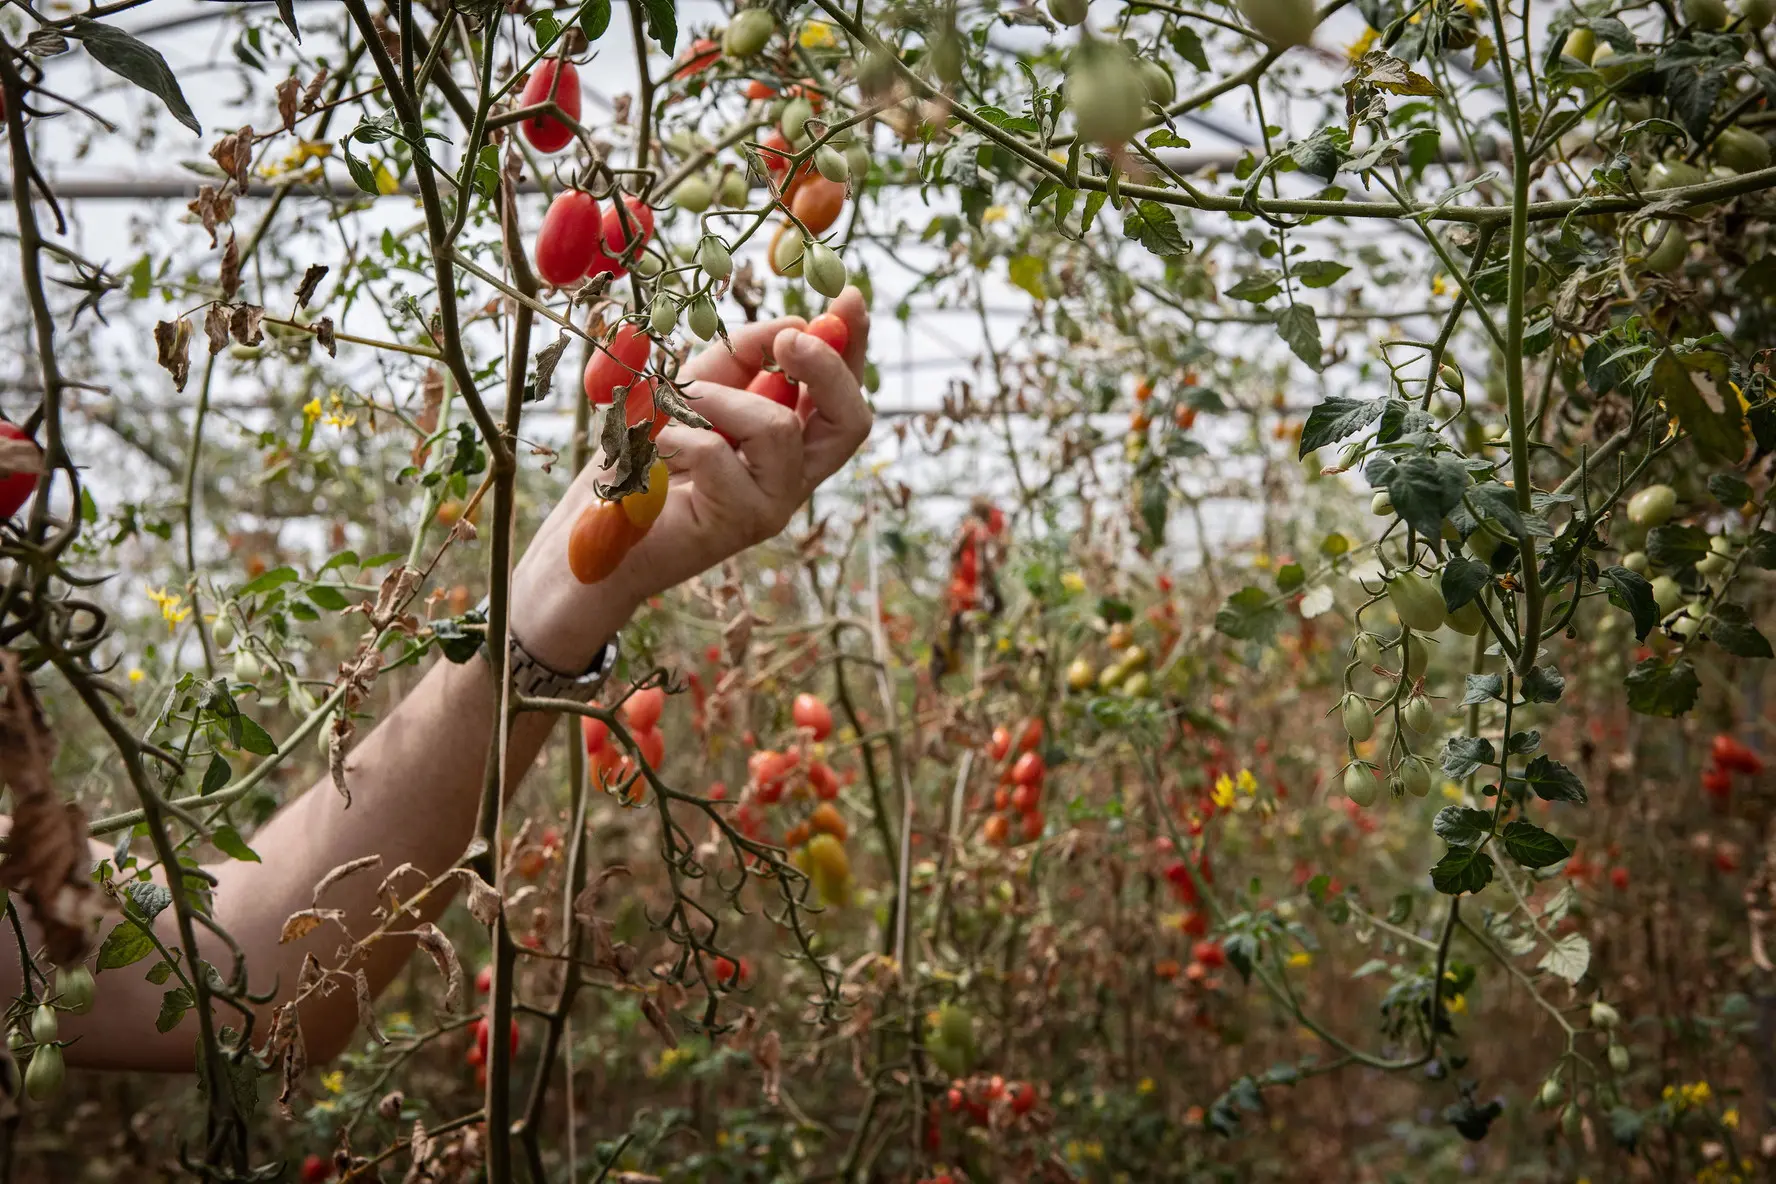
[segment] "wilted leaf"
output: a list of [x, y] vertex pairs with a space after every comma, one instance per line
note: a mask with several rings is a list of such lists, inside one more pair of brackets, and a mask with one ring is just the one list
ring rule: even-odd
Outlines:
[[158, 364], [172, 375], [176, 390], [182, 391], [190, 375], [189, 348], [192, 331], [188, 321], [182, 318], [175, 322], [158, 322], [154, 329]]

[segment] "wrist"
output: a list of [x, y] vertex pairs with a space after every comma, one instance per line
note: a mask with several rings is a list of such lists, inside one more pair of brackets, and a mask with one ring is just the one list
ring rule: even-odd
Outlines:
[[640, 604], [642, 597], [611, 579], [591, 587], [578, 584], [563, 569], [556, 579], [528, 580], [514, 578], [510, 606], [510, 627], [513, 638], [536, 660], [554, 671], [570, 675], [588, 668], [606, 641], [615, 636]]

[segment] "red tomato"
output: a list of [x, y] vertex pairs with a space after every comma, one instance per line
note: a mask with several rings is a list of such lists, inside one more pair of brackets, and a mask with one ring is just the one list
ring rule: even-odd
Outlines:
[[332, 1177], [332, 1162], [317, 1154], [309, 1154], [304, 1160], [301, 1170], [301, 1179], [304, 1184], [321, 1184]]
[[[572, 63], [549, 59], [542, 62], [526, 83], [520, 97], [520, 106], [527, 107], [540, 105], [552, 99], [569, 119], [578, 122], [581, 112], [582, 94], [576, 68]], [[552, 153], [559, 151], [574, 140], [574, 131], [568, 124], [553, 116], [537, 116], [525, 120], [519, 125], [527, 141], [539, 152]]]
[[1027, 814], [1037, 809], [1040, 803], [1041, 791], [1040, 783], [1018, 784], [1009, 796], [1009, 804], [1021, 814]]
[[1625, 890], [1629, 887], [1630, 878], [1628, 870], [1624, 867], [1616, 866], [1611, 869], [1609, 875], [1613, 887], [1618, 890]]
[[788, 170], [792, 154], [791, 145], [781, 132], [774, 129], [760, 143], [760, 155], [768, 170], [774, 175], [779, 175]]
[[850, 338], [849, 324], [842, 318], [832, 313], [824, 313], [814, 319], [808, 327], [807, 332], [825, 343], [842, 356], [847, 348]]
[[705, 71], [717, 62], [722, 56], [719, 42], [709, 38], [699, 38], [687, 49], [684, 60], [673, 72], [672, 78], [689, 78]]
[[[477, 1020], [473, 1028], [475, 1035], [477, 1049], [485, 1056], [488, 1050], [490, 1025], [486, 1016]], [[516, 1054], [519, 1044], [519, 1029], [517, 1021], [514, 1016], [510, 1022], [510, 1035], [509, 1044], [511, 1053]]]
[[602, 222], [598, 203], [591, 195], [579, 190], [570, 189], [555, 197], [544, 217], [535, 244], [535, 263], [538, 276], [551, 285], [562, 287], [578, 282], [585, 274], [599, 250]]
[[612, 502], [596, 502], [580, 512], [570, 533], [568, 544], [569, 567], [577, 580], [584, 584], [595, 584], [606, 578], [616, 570], [639, 537], [619, 504]]
[[1018, 737], [1017, 746], [1021, 752], [1031, 752], [1037, 749], [1042, 740], [1044, 731], [1041, 719], [1032, 717], [1025, 724]]
[[582, 717], [582, 732], [588, 757], [595, 755], [607, 744], [609, 728], [603, 721], [588, 717]]
[[663, 734], [657, 728], [649, 727], [645, 729], [636, 729], [633, 736], [640, 753], [650, 767], [657, 770], [664, 761], [665, 753], [665, 742]]
[[1021, 1082], [1011, 1086], [1011, 1105], [1014, 1113], [1020, 1115], [1028, 1113], [1035, 1105], [1038, 1100], [1037, 1090], [1031, 1084]]
[[1736, 848], [1724, 844], [1716, 848], [1714, 855], [1715, 868], [1724, 873], [1730, 873], [1738, 870], [1739, 866], [1738, 854]]
[[728, 791], [724, 782], [718, 781], [710, 783], [706, 795], [711, 801], [721, 801], [726, 800]]
[[[29, 500], [37, 484], [37, 473], [0, 471], [0, 519], [10, 519]], [[30, 440], [29, 436], [17, 425], [0, 420], [0, 438], [15, 440]]]
[[713, 970], [717, 983], [725, 987], [731, 987], [742, 985], [747, 977], [744, 960], [739, 964], [724, 956], [717, 956], [713, 961]]
[[839, 782], [832, 770], [825, 762], [816, 761], [809, 764], [809, 779], [817, 798], [823, 801], [830, 801], [837, 798], [839, 790]]
[[1040, 809], [1032, 809], [1023, 813], [1021, 821], [1021, 835], [1025, 842], [1033, 842], [1040, 838], [1043, 832], [1045, 825], [1044, 815]]
[[1204, 966], [1212, 969], [1226, 965], [1226, 956], [1220, 943], [1210, 940], [1202, 940], [1194, 944], [1192, 951], [1193, 959]]
[[628, 725], [638, 733], [655, 727], [662, 715], [666, 699], [665, 690], [654, 686], [635, 692], [624, 701], [623, 710]]
[[608, 272], [618, 279], [627, 273], [626, 256], [631, 257], [645, 247], [653, 235], [655, 219], [652, 209], [634, 194], [623, 194], [623, 204], [629, 214], [626, 221], [615, 202], [604, 212], [603, 221], [602, 245], [595, 253], [589, 267], [589, 276]]
[[1004, 1096], [1006, 1084], [1002, 1076], [996, 1074], [990, 1077], [984, 1093], [985, 1099], [990, 1102], [997, 1100]]
[[1194, 904], [1197, 899], [1197, 890], [1188, 868], [1182, 861], [1174, 861], [1165, 868], [1164, 874], [1182, 901], [1187, 904]]
[[1206, 915], [1200, 911], [1194, 910], [1186, 913], [1180, 924], [1180, 931], [1187, 936], [1198, 937], [1206, 935], [1208, 927], [1208, 921]]
[[491, 991], [493, 970], [490, 964], [481, 968], [477, 975], [475, 982], [476, 990], [480, 993], [485, 994]]
[[987, 819], [984, 825], [983, 836], [990, 845], [1001, 846], [1005, 844], [1009, 837], [1010, 823], [1008, 818], [1003, 814], [994, 814]]
[[743, 93], [748, 100], [764, 100], [772, 97], [777, 93], [775, 88], [761, 80], [751, 80]]
[[789, 203], [791, 211], [805, 227], [808, 233], [818, 236], [826, 233], [836, 221], [843, 207], [847, 192], [845, 183], [832, 181], [822, 176], [798, 174]]
[[1725, 798], [1731, 795], [1732, 781], [1730, 773], [1723, 769], [1711, 766], [1701, 774], [1701, 786], [1712, 797]]
[[832, 733], [833, 721], [830, 710], [822, 700], [808, 692], [796, 695], [792, 708], [792, 717], [796, 727], [810, 729], [814, 741], [823, 741]]
[[1009, 753], [1011, 745], [1011, 735], [1008, 728], [1000, 726], [993, 730], [988, 747], [989, 756], [995, 761], [1002, 760]]
[[956, 1112], [962, 1109], [964, 1102], [964, 1097], [962, 1089], [956, 1086], [951, 1086], [947, 1093], [948, 1106], [951, 1112]]
[[1764, 763], [1758, 754], [1732, 737], [1721, 733], [1714, 738], [1712, 748], [1714, 760], [1721, 768], [1734, 772], [1755, 776], [1763, 771]]
[[1014, 764], [1011, 774], [1013, 782], [1020, 785], [1029, 785], [1040, 784], [1045, 774], [1046, 768], [1045, 763], [1039, 752], [1025, 752]]
[[769, 370], [760, 370], [748, 384], [747, 390], [768, 398], [782, 406], [794, 410], [797, 404], [799, 389], [797, 384], [786, 375], [779, 371]]
[[643, 329], [633, 322], [623, 322], [603, 348], [595, 349], [584, 370], [583, 385], [587, 397], [596, 405], [607, 405], [613, 401], [615, 389], [635, 386], [638, 374], [647, 366], [652, 350], [652, 343]]

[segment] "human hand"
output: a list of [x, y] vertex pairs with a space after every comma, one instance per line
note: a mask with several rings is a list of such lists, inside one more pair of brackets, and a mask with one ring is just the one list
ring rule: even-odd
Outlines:
[[[846, 321], [851, 336], [843, 357], [806, 332], [800, 317], [745, 326], [731, 335], [735, 352], [713, 344], [689, 360], [679, 375], [691, 406], [737, 443], [731, 446], [718, 433], [671, 424], [660, 433], [656, 444], [671, 473], [670, 495], [658, 520], [609, 578], [593, 586], [580, 585], [569, 572], [565, 550], [574, 520], [593, 499], [605, 474], [588, 466], [549, 516], [513, 575], [512, 630], [536, 659], [564, 672], [583, 668], [596, 648], [641, 602], [780, 532], [814, 489], [844, 465], [870, 433], [872, 415], [859, 386], [868, 344], [869, 319], [860, 292], [848, 287], [828, 310]], [[801, 387], [795, 411], [744, 389], [769, 356]]]

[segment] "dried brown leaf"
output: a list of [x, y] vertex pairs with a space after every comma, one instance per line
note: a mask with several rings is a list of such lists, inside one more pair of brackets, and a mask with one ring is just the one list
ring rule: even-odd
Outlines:
[[250, 126], [244, 126], [236, 132], [222, 138], [211, 149], [209, 154], [216, 163], [241, 192], [246, 190], [252, 160], [253, 130]]
[[182, 318], [175, 322], [158, 322], [154, 330], [158, 363], [172, 375], [176, 390], [182, 391], [188, 379], [190, 370], [189, 351], [192, 330], [188, 321]]
[[762, 1070], [764, 1095], [767, 1104], [775, 1106], [779, 1099], [781, 1079], [781, 1038], [777, 1031], [773, 1030], [766, 1033], [757, 1043], [754, 1050], [754, 1058]]
[[344, 914], [341, 910], [310, 908], [291, 914], [284, 923], [280, 935], [280, 944], [284, 944], [304, 938], [320, 927], [325, 921], [337, 921], [343, 926]]
[[320, 282], [328, 274], [329, 266], [321, 264], [310, 264], [306, 270], [295, 294], [297, 308], [305, 308], [313, 296]]
[[323, 317], [314, 323], [313, 328], [317, 342], [328, 351], [330, 357], [337, 357], [337, 352], [334, 323], [331, 317]]
[[318, 906], [321, 895], [331, 886], [358, 872], [381, 864], [383, 858], [378, 854], [370, 854], [337, 866], [328, 871], [314, 886], [313, 895], [313, 902]]
[[299, 106], [302, 87], [296, 77], [292, 76], [286, 78], [276, 86], [277, 106], [282, 128], [286, 132], [293, 129]]
[[464, 977], [460, 961], [449, 939], [434, 925], [428, 922], [420, 925], [414, 932], [416, 941], [432, 959], [446, 979], [445, 1011], [458, 1011], [463, 1003]]
[[208, 344], [208, 352], [212, 356], [221, 352], [229, 343], [229, 313], [225, 305], [214, 303], [209, 306], [205, 317], [204, 328]]
[[206, 184], [200, 187], [198, 196], [188, 203], [188, 211], [197, 217], [210, 237], [210, 246], [214, 248], [218, 244], [217, 227], [232, 218], [235, 200], [233, 194], [223, 193], [214, 186]]
[[534, 369], [533, 398], [540, 400], [547, 396], [550, 391], [553, 374], [569, 343], [571, 334], [564, 330], [554, 342], [540, 351], [537, 356]]
[[436, 366], [430, 366], [421, 383], [422, 409], [415, 417], [415, 423], [422, 434], [414, 446], [411, 459], [415, 466], [423, 466], [428, 458], [430, 450], [426, 440], [437, 429], [445, 392], [444, 373]]
[[256, 346], [263, 341], [262, 323], [265, 311], [261, 305], [240, 304], [233, 308], [230, 319], [230, 332], [236, 342], [246, 346]]
[[353, 982], [359, 1023], [370, 1037], [383, 1046], [390, 1042], [380, 1030], [375, 1017], [373, 1000], [367, 975], [361, 968], [354, 972]]
[[301, 102], [301, 111], [305, 113], [313, 111], [320, 98], [320, 94], [329, 76], [329, 70], [323, 67], [303, 91]]
[[240, 285], [240, 254], [236, 235], [231, 231], [228, 243], [224, 250], [219, 276], [219, 283], [223, 301], [232, 301], [237, 293]]
[[501, 914], [503, 902], [499, 892], [489, 884], [472, 868], [464, 867], [455, 870], [465, 882], [468, 890], [467, 906], [472, 916], [483, 925], [491, 927]]
[[651, 996], [641, 1000], [641, 1009], [644, 1016], [668, 1048], [676, 1048], [678, 1043], [676, 1036], [659, 1004]]

